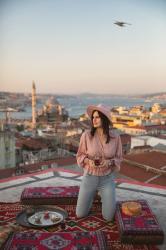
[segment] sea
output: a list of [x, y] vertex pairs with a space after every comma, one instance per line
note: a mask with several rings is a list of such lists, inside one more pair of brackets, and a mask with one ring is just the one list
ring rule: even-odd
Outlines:
[[[113, 107], [122, 106], [128, 108], [138, 105], [142, 105], [147, 109], [148, 109], [155, 103], [157, 103], [164, 104], [164, 100], [161, 99], [157, 100], [149, 100], [142, 98], [136, 98], [128, 96], [111, 96], [103, 95], [105, 96], [97, 95], [76, 95], [70, 96], [64, 95], [60, 96], [60, 94], [57, 98], [58, 102], [68, 111], [70, 117], [74, 118], [78, 118], [78, 117], [86, 112], [86, 109], [88, 105], [94, 105], [103, 104], [109, 106], [110, 108]], [[18, 119], [27, 119], [31, 118], [32, 112], [31, 106], [25, 106], [25, 111], [21, 112], [12, 112], [11, 114], [11, 118]], [[37, 110], [41, 110], [41, 109], [44, 104], [45, 103], [40, 103], [38, 104], [37, 105]], [[4, 113], [0, 113], [0, 119], [3, 119], [5, 115]]]

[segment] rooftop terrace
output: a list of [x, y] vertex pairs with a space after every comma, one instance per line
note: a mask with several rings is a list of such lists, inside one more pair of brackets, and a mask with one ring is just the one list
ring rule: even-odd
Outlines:
[[[50, 186], [80, 185], [82, 177], [81, 173], [79, 172], [69, 170], [68, 171], [69, 167], [62, 168], [50, 169], [39, 172], [21, 176], [8, 178], [6, 179], [0, 180], [0, 202], [15, 202], [20, 201], [20, 196], [22, 192], [25, 187], [30, 187], [39, 186], [41, 187]], [[166, 204], [166, 187], [152, 184], [147, 184], [139, 182], [126, 180], [127, 179], [116, 179], [116, 184], [117, 200], [145, 199], [149, 204], [152, 210], [155, 214], [166, 236], [166, 214], [165, 210]], [[157, 247], [161, 250], [166, 250], [166, 238], [164, 244]], [[68, 166], [72, 169], [76, 168], [76, 164], [71, 166]]]

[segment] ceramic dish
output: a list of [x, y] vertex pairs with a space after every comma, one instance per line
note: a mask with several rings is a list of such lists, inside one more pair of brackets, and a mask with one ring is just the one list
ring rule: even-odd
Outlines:
[[60, 213], [52, 211], [39, 211], [41, 212], [37, 212], [33, 214], [33, 215], [28, 218], [28, 222], [34, 225], [41, 226], [48, 226], [55, 225], [59, 223], [63, 220], [63, 216]]

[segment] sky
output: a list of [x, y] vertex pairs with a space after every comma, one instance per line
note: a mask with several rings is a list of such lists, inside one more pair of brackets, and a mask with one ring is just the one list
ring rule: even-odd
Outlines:
[[[166, 0], [0, 0], [0, 91], [23, 92], [31, 92], [32, 83], [33, 79], [36, 83], [37, 91], [41, 93], [72, 94], [84, 93], [131, 94], [136, 94], [160, 92], [166, 91]], [[125, 27], [120, 27], [114, 24], [115, 21], [124, 21], [128, 23]]]

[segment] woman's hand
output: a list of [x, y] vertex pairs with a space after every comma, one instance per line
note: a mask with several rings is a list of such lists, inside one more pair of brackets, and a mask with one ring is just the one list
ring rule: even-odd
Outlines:
[[113, 159], [103, 159], [100, 165], [100, 167], [112, 167], [113, 165]]
[[90, 160], [89, 158], [89, 166], [92, 167], [96, 167], [95, 162], [94, 164], [94, 160]]
[[84, 164], [88, 164], [89, 162], [89, 160], [87, 156], [84, 160]]
[[87, 157], [84, 159], [84, 164], [87, 164], [91, 167], [96, 167], [94, 161], [95, 160], [92, 160]]
[[103, 159], [101, 162], [100, 167], [108, 167], [108, 165], [110, 161], [110, 160]]
[[94, 168], [101, 167], [99, 168], [108, 167], [106, 168], [111, 167], [113, 167], [114, 163], [114, 160], [112, 159], [102, 159], [102, 160], [99, 165], [98, 163], [96, 166], [95, 161], [96, 160], [89, 159], [87, 156], [84, 160], [84, 164], [88, 164], [88, 165], [93, 168], [96, 167]]

